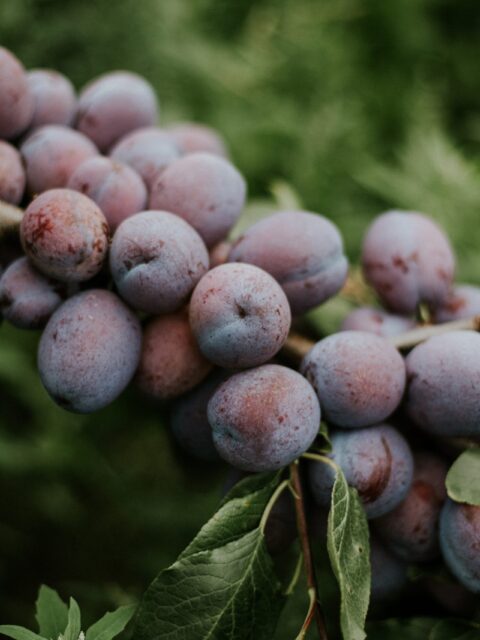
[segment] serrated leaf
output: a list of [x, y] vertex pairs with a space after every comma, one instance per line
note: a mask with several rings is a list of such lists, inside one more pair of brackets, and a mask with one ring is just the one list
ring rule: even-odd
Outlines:
[[328, 519], [327, 547], [333, 570], [340, 588], [341, 597], [340, 622], [343, 636], [345, 640], [363, 640], [366, 636], [364, 628], [369, 603], [371, 576], [370, 566], [369, 533], [367, 521], [364, 510], [356, 490], [348, 486], [342, 471], [338, 468], [332, 494], [331, 507]]
[[444, 620], [437, 622], [428, 637], [428, 640], [477, 640], [480, 636], [480, 626], [461, 620]]
[[430, 633], [438, 622], [436, 618], [423, 618], [401, 619], [391, 619], [379, 622], [370, 623], [367, 628], [368, 632], [368, 640], [428, 640]]
[[[267, 551], [259, 523], [265, 508], [278, 482], [279, 474], [262, 479], [268, 483], [259, 489], [257, 477], [230, 492], [231, 497], [207, 523], [174, 564], [160, 574], [148, 589], [140, 605], [135, 621], [133, 636], [138, 640], [231, 640], [271, 640], [283, 600], [280, 584], [274, 570], [273, 563]], [[246, 493], [248, 487], [255, 490]]]
[[39, 627], [39, 633], [46, 638], [53, 640], [57, 640], [58, 636], [64, 633], [68, 622], [68, 607], [55, 590], [43, 584], [39, 590], [36, 605], [36, 617]]
[[111, 640], [121, 633], [131, 619], [136, 609], [136, 605], [126, 605], [118, 608], [116, 611], [107, 613], [87, 630], [86, 635], [86, 640]]
[[446, 479], [446, 486], [449, 497], [458, 502], [462, 502], [477, 506], [480, 506], [480, 447], [476, 447], [467, 450], [461, 454], [453, 464], [448, 473]]
[[14, 625], [0, 625], [0, 635], [4, 635], [11, 638], [15, 640], [44, 640], [43, 637], [23, 627], [18, 626]]
[[64, 640], [78, 640], [81, 630], [81, 616], [79, 607], [76, 601], [72, 598], [70, 598], [69, 605], [68, 616], [68, 620], [66, 628], [64, 634]]

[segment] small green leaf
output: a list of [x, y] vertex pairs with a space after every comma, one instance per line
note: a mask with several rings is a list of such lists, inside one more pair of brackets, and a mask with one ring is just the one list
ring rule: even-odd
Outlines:
[[230, 492], [228, 501], [224, 503], [172, 566], [161, 572], [148, 589], [138, 609], [133, 636], [137, 640], [224, 640], [271, 640], [283, 602], [281, 586], [275, 573], [272, 560], [267, 552], [263, 535], [259, 527], [260, 520], [281, 474], [269, 474], [260, 479], [264, 486], [259, 486], [259, 478], [252, 478]]
[[136, 609], [136, 605], [127, 605], [118, 608], [116, 611], [107, 613], [87, 630], [86, 635], [86, 640], [111, 640], [122, 632], [132, 617]]
[[68, 615], [68, 619], [67, 626], [64, 633], [64, 640], [78, 640], [81, 630], [81, 616], [79, 607], [76, 601], [72, 598], [70, 598]]
[[329, 433], [328, 425], [323, 421], [320, 423], [319, 436], [321, 437], [322, 441], [320, 448], [323, 453], [331, 453], [332, 449], [332, 445]]
[[401, 619], [391, 619], [379, 622], [370, 623], [367, 627], [368, 635], [368, 640], [429, 640], [431, 631], [439, 621], [436, 618], [423, 618]]
[[56, 591], [45, 585], [42, 585], [39, 590], [36, 605], [36, 617], [39, 627], [39, 633], [46, 638], [53, 640], [57, 640], [58, 636], [64, 632], [68, 622], [68, 608]]
[[461, 454], [454, 463], [447, 474], [446, 483], [448, 495], [454, 500], [458, 502], [462, 502], [477, 506], [480, 506], [480, 447], [476, 447], [467, 450]]
[[44, 640], [43, 637], [23, 627], [18, 626], [14, 625], [0, 625], [0, 635], [4, 635], [14, 639], [15, 640]]
[[339, 585], [341, 595], [340, 622], [343, 636], [345, 640], [363, 640], [366, 636], [364, 629], [370, 595], [370, 573], [369, 530], [364, 510], [356, 490], [349, 487], [341, 469], [337, 468], [336, 477], [333, 489], [331, 507], [328, 519], [328, 530], [327, 545], [331, 564]]

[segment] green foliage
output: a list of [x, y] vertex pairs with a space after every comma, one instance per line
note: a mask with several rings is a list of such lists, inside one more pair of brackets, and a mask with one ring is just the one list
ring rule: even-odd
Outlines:
[[188, 638], [192, 640], [207, 638], [222, 640], [271, 639], [283, 601], [280, 585], [275, 573], [272, 560], [267, 552], [260, 524], [264, 511], [278, 482], [278, 474], [265, 483], [265, 477], [250, 479], [237, 490], [233, 490], [226, 501], [172, 566], [161, 572], [146, 592], [138, 611], [134, 633], [136, 640], [179, 639]]
[[432, 618], [414, 618], [409, 620], [393, 619], [371, 624], [368, 629], [368, 640], [475, 640], [478, 636], [480, 627], [474, 623], [470, 623], [459, 620], [440, 620]]
[[480, 506], [480, 448], [476, 447], [467, 450], [460, 455], [449, 470], [446, 480], [447, 491], [449, 496], [455, 501]]
[[68, 622], [69, 612], [67, 605], [62, 600], [56, 591], [44, 585], [41, 585], [36, 603], [36, 618], [38, 625], [40, 635], [51, 640], [57, 640], [60, 634], [64, 632]]
[[363, 640], [366, 636], [364, 628], [370, 597], [370, 571], [369, 530], [364, 510], [356, 490], [348, 486], [343, 472], [337, 467], [328, 522], [328, 530], [327, 543], [330, 560], [340, 588], [341, 596], [340, 621], [344, 640]]
[[82, 631], [81, 614], [78, 604], [72, 597], [68, 608], [56, 591], [42, 584], [40, 588], [36, 603], [36, 617], [39, 628], [39, 635], [27, 629], [19, 626], [5, 625], [0, 625], [0, 633], [15, 640], [112, 640], [124, 630], [136, 610], [136, 605], [120, 606], [116, 611], [107, 613], [87, 630], [86, 635]]

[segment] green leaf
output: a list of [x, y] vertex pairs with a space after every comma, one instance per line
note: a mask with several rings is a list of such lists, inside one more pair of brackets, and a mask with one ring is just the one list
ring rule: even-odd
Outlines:
[[68, 615], [68, 619], [67, 626], [64, 633], [64, 640], [78, 640], [81, 630], [81, 616], [79, 607], [76, 601], [72, 598], [70, 598]]
[[478, 624], [477, 625], [461, 620], [442, 620], [435, 625], [427, 639], [430, 640], [477, 640], [480, 636], [480, 628]]
[[39, 628], [39, 633], [46, 638], [53, 640], [57, 640], [58, 636], [64, 633], [68, 622], [68, 608], [56, 591], [45, 585], [42, 585], [39, 590], [36, 605], [36, 618]]
[[267, 552], [263, 535], [259, 527], [261, 517], [278, 482], [280, 474], [269, 475], [260, 478], [256, 477], [243, 482], [229, 494], [230, 499], [224, 503], [173, 565], [159, 574], [147, 591], [136, 615], [133, 636], [137, 640], [246, 640], [251, 638], [271, 640], [283, 602], [280, 584], [276, 576], [271, 558]]
[[369, 535], [368, 526], [364, 510], [356, 490], [348, 486], [342, 471], [337, 468], [328, 523], [327, 545], [331, 564], [339, 585], [341, 595], [340, 622], [343, 636], [345, 640], [363, 640], [366, 636], [364, 629], [370, 595], [370, 568]]
[[322, 453], [331, 453], [332, 449], [332, 445], [329, 433], [328, 425], [323, 421], [320, 424], [319, 435], [322, 439], [321, 448]]
[[86, 640], [111, 640], [122, 632], [132, 617], [136, 609], [136, 605], [127, 605], [118, 608], [116, 611], [107, 613], [87, 630], [86, 635]]
[[437, 623], [438, 619], [426, 618], [398, 619], [391, 619], [379, 622], [370, 623], [367, 627], [368, 635], [368, 640], [429, 640], [430, 633]]
[[446, 483], [448, 495], [454, 500], [458, 502], [462, 502], [477, 506], [480, 506], [480, 447], [476, 447], [467, 450], [461, 454], [454, 463], [447, 474]]
[[18, 626], [14, 625], [0, 625], [0, 635], [4, 635], [14, 639], [15, 640], [45, 640], [41, 636], [23, 627]]

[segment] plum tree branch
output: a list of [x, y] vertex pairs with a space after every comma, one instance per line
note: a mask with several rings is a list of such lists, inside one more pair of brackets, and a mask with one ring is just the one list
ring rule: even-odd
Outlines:
[[309, 609], [301, 631], [305, 634], [314, 619], [315, 620], [320, 640], [328, 640], [327, 632], [324, 615], [318, 599], [318, 593], [314, 566], [309, 537], [306, 517], [305, 513], [304, 500], [299, 471], [299, 461], [297, 460], [290, 465], [290, 480], [293, 490], [298, 532], [302, 550], [304, 566], [306, 574], [307, 584], [310, 601]]
[[6, 232], [14, 232], [18, 229], [23, 216], [23, 210], [0, 199], [0, 239]]
[[[396, 336], [387, 339], [399, 350], [406, 350], [415, 346], [431, 337], [445, 334], [452, 331], [463, 330], [467, 330], [480, 331], [480, 316], [473, 316], [473, 317], [449, 322], [438, 325], [429, 325], [417, 328]], [[283, 354], [289, 359], [299, 361], [308, 353], [316, 342], [295, 332], [291, 332], [288, 337], [282, 349]]]

